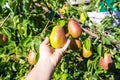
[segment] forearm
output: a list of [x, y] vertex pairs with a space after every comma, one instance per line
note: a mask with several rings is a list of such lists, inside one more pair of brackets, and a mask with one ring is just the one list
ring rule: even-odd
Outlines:
[[48, 61], [43, 60], [39, 60], [38, 62], [28, 75], [26, 79], [27, 80], [50, 80], [54, 70], [54, 68], [51, 63], [51, 65], [48, 63], [50, 63], [49, 59]]

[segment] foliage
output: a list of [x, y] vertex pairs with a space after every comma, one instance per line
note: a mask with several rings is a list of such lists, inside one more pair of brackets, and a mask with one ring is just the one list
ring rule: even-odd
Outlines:
[[[88, 31], [97, 35], [95, 38], [93, 34], [88, 34], [85, 30], [79, 38], [83, 44], [87, 45], [87, 41], [85, 44], [85, 40], [89, 38], [92, 41], [88, 44], [91, 44], [90, 48], [92, 52], [92, 56], [89, 58], [83, 58], [82, 55], [82, 48], [79, 50], [74, 51], [70, 49], [70, 46], [66, 52], [66, 53], [70, 53], [64, 55], [61, 61], [58, 65], [52, 77], [53, 80], [119, 80], [120, 78], [119, 73], [120, 75], [120, 24], [119, 24], [115, 27], [113, 27], [114, 18], [112, 17], [106, 17], [102, 20], [101, 24], [93, 23], [90, 27], [89, 24], [91, 22], [89, 18], [87, 18], [86, 22], [82, 23], [79, 19], [80, 19], [80, 15], [83, 11], [86, 12], [98, 11], [100, 10], [99, 1], [101, 0], [91, 0], [90, 4], [88, 5], [82, 3], [78, 5], [72, 6], [66, 3], [66, 0], [41, 0], [43, 1], [35, 0], [0, 0], [0, 34], [5, 34], [8, 38], [8, 42], [4, 46], [0, 46], [0, 80], [17, 80], [21, 79], [26, 76], [29, 71], [31, 66], [28, 62], [27, 59], [28, 53], [30, 50], [34, 50], [39, 56], [38, 52], [40, 43], [44, 40], [45, 36], [49, 36], [53, 27], [58, 24], [63, 26], [66, 31], [67, 27], [68, 21], [69, 18], [73, 18], [77, 20], [83, 28], [88, 30]], [[113, 61], [112, 65], [109, 70], [103, 70], [98, 63], [101, 56], [103, 56], [105, 52], [111, 53]], [[114, 0], [114, 1], [113, 5], [119, 9], [120, 4], [120, 0]], [[61, 14], [58, 10], [64, 6], [62, 5], [66, 5], [65, 13]]]

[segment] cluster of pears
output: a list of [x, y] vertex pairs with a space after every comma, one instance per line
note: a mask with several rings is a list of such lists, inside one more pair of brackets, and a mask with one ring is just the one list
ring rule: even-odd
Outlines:
[[[50, 43], [53, 48], [59, 48], [63, 47], [67, 40], [67, 38], [64, 30], [63, 27], [59, 26], [54, 26], [56, 27], [53, 27], [50, 37]], [[72, 37], [71, 41], [70, 45], [71, 43], [71, 48], [74, 49], [80, 48], [81, 47], [80, 40], [76, 39], [82, 34], [82, 29], [77, 21], [76, 21], [72, 19], [70, 19], [68, 23], [68, 34], [70, 34], [73, 38]]]
[[82, 33], [82, 29], [78, 22], [74, 20], [70, 19], [68, 25], [68, 31], [69, 33], [72, 37], [70, 44], [71, 49], [73, 50], [77, 50], [81, 48], [81, 43], [79, 39], [78, 40], [79, 37]]
[[[68, 34], [72, 36], [70, 44], [70, 48], [73, 50], [77, 50], [81, 48], [81, 40], [80, 42], [79, 38], [82, 33], [82, 29], [78, 22], [77, 21], [73, 19], [69, 19], [68, 26], [67, 25], [68, 33]], [[64, 46], [67, 40], [67, 38], [64, 30], [63, 27], [59, 26], [55, 26], [55, 28], [54, 26], [50, 35], [50, 43], [52, 47], [56, 49], [56, 48], [60, 48]], [[84, 47], [83, 50], [83, 57], [88, 58], [89, 57], [92, 55], [90, 53], [90, 56], [87, 54], [89, 54], [89, 50], [88, 52]]]
[[[68, 31], [70, 35], [71, 33], [72, 38], [71, 41], [70, 46], [72, 50], [77, 50], [81, 48], [81, 43], [79, 39], [79, 37], [82, 33], [82, 29], [78, 22], [74, 20], [70, 19], [72, 20], [69, 20], [68, 27]], [[91, 51], [86, 49], [83, 43], [82, 48], [82, 56], [85, 58], [89, 58], [92, 54], [92, 52]]]

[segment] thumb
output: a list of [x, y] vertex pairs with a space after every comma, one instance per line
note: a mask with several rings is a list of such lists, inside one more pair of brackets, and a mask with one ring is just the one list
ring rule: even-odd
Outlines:
[[49, 38], [47, 36], [44, 41], [43, 40], [42, 44], [47, 44], [45, 45], [49, 44]]
[[64, 52], [68, 47], [70, 43], [70, 40], [67, 40], [66, 44], [64, 45], [62, 49], [63, 51]]
[[64, 48], [56, 49], [55, 51], [52, 55], [51, 58], [50, 58], [54, 66], [56, 66], [61, 59], [62, 56], [65, 50], [66, 50], [70, 43], [70, 40], [67, 40], [66, 44], [62, 47]]

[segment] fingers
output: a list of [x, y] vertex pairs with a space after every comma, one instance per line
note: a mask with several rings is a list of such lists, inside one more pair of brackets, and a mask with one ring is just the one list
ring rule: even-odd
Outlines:
[[64, 45], [62, 49], [64, 50], [62, 51], [65, 51], [69, 45], [70, 44], [70, 40], [67, 40], [66, 44]]
[[62, 47], [64, 48], [55, 49], [55, 52], [52, 54], [51, 59], [52, 62], [54, 66], [57, 66], [58, 63], [62, 57], [63, 54], [65, 50], [66, 50], [70, 43], [70, 40], [67, 40], [66, 44]]
[[47, 44], [45, 45], [49, 44], [49, 39], [50, 38], [46, 37], [42, 44]]

